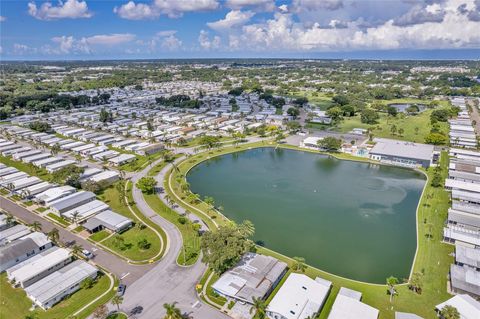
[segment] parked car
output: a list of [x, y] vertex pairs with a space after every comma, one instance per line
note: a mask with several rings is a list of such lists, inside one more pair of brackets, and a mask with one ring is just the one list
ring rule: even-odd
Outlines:
[[123, 296], [125, 292], [126, 289], [126, 285], [124, 284], [119, 284], [118, 288], [117, 289], [117, 295], [119, 296]]
[[92, 259], [94, 256], [95, 255], [91, 252], [85, 249], [83, 250], [82, 250], [81, 254], [84, 258], [88, 259]]

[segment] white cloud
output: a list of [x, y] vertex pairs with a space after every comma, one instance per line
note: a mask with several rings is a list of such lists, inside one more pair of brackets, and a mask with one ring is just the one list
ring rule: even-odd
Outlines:
[[268, 20], [264, 23], [245, 25], [242, 29], [242, 35], [230, 35], [229, 40], [230, 49], [258, 51], [325, 51], [395, 49], [442, 49], [465, 48], [480, 48], [480, 22], [472, 21], [465, 15], [457, 12], [458, 2], [451, 0], [441, 5], [446, 14], [441, 22], [428, 22], [403, 26], [396, 25], [392, 19], [380, 25], [366, 28], [362, 26], [361, 20], [350, 22], [342, 22], [340, 29], [337, 21], [331, 22], [331, 26], [321, 27], [317, 22], [309, 27], [295, 21], [291, 14], [276, 13], [273, 18]]
[[247, 7], [260, 11], [273, 11], [275, 8], [275, 1], [273, 0], [227, 0], [225, 5], [230, 8], [238, 10]]
[[208, 32], [204, 30], [201, 30], [198, 39], [199, 43], [201, 47], [202, 48], [206, 50], [214, 49], [218, 49], [220, 46], [221, 42], [221, 38], [218, 36], [214, 36], [212, 40], [211, 38], [210, 40]]
[[93, 45], [100, 45], [111, 46], [125, 43], [133, 41], [135, 39], [135, 35], [129, 33], [126, 33], [122, 34], [117, 34], [99, 35], [95, 35], [90, 37], [86, 37], [85, 39], [88, 44]]
[[0, 22], [3, 22], [7, 20], [8, 19], [4, 16], [0, 16]]
[[136, 4], [135, 2], [129, 1], [128, 3], [123, 5], [118, 8], [114, 6], [114, 13], [118, 14], [122, 18], [132, 20], [137, 20], [150, 19], [157, 18], [161, 13], [153, 7], [149, 5], [141, 3]]
[[171, 35], [164, 38], [161, 44], [162, 48], [163, 48], [169, 51], [175, 51], [182, 47], [182, 41], [173, 35]]
[[159, 37], [165, 37], [173, 35], [174, 35], [178, 32], [175, 30], [162, 30], [164, 31], [160, 31], [155, 34]]
[[0, 46], [0, 54], [3, 54], [3, 48], [4, 47]]
[[337, 10], [343, 8], [344, 4], [343, 5], [343, 0], [293, 0], [291, 6], [295, 12], [308, 11], [327, 10], [332, 11]]
[[28, 2], [28, 11], [30, 15], [40, 20], [51, 20], [67, 18], [73, 19], [80, 18], [90, 18], [93, 14], [89, 10], [86, 2], [79, 0], [66, 0], [65, 2], [59, 1], [57, 6], [53, 6], [51, 2], [45, 2], [38, 8], [35, 2]]
[[131, 1], [119, 7], [114, 7], [114, 12], [118, 14], [122, 18], [134, 20], [149, 19], [156, 18], [163, 14], [171, 18], [176, 18], [180, 17], [186, 12], [209, 11], [217, 9], [219, 6], [218, 0], [154, 0], [151, 4], [137, 3]]
[[37, 50], [24, 44], [14, 43], [13, 48], [13, 54], [16, 55], [25, 55], [29, 54], [36, 53]]
[[445, 12], [442, 7], [438, 4], [434, 4], [424, 7], [421, 5], [416, 5], [411, 8], [408, 12], [394, 20], [394, 24], [398, 26], [405, 26], [425, 23], [428, 22], [442, 22], [445, 15]]
[[206, 23], [212, 29], [218, 31], [226, 30], [243, 25], [249, 21], [255, 14], [251, 11], [247, 11], [243, 12], [238, 10], [232, 10], [226, 14], [225, 18], [214, 22]]

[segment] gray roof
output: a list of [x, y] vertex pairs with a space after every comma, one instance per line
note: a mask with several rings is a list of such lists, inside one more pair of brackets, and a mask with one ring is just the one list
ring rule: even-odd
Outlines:
[[28, 251], [33, 251], [39, 247], [32, 238], [27, 238], [29, 239], [19, 240], [15, 241], [7, 245], [0, 248], [0, 260], [5, 261], [14, 260], [24, 255]]
[[277, 280], [284, 272], [287, 268], [287, 264], [272, 257], [251, 253], [247, 253], [242, 258], [238, 264], [233, 268], [225, 273], [214, 283], [213, 288], [223, 294], [235, 298], [241, 299], [247, 302], [252, 302], [252, 297], [256, 297], [263, 298]]
[[473, 227], [474, 228], [480, 228], [480, 215], [478, 215], [466, 212], [456, 210], [452, 209], [448, 209], [448, 221]]
[[473, 267], [480, 268], [480, 249], [476, 248], [472, 248], [467, 246], [456, 244], [455, 253], [455, 259], [457, 263], [465, 264]]
[[123, 228], [131, 224], [133, 221], [128, 218], [123, 216], [110, 210], [106, 210], [89, 219], [83, 226], [87, 229], [92, 230], [96, 228], [101, 225], [111, 230], [115, 230]]
[[[55, 209], [59, 211], [69, 208], [69, 207], [78, 202], [84, 201], [86, 200], [95, 198], [95, 194], [91, 192], [85, 191], [80, 191], [59, 199], [59, 200], [55, 201], [50, 204], [50, 207]], [[82, 205], [83, 204], [79, 204], [78, 206]]]
[[434, 149], [433, 145], [422, 144], [403, 141], [379, 138], [375, 138], [373, 142], [377, 142], [370, 152], [370, 154], [376, 154], [381, 155], [407, 158], [425, 160], [431, 160]]
[[459, 290], [477, 295], [480, 295], [480, 272], [475, 270], [476, 269], [466, 266], [461, 266], [453, 264], [450, 267], [450, 272], [451, 284], [454, 289]]
[[81, 260], [76, 260], [68, 265], [40, 280], [25, 289], [28, 296], [42, 304], [46, 303], [57, 296], [61, 294], [66, 290], [79, 283], [86, 278], [96, 273], [97, 269], [93, 266]]
[[[0, 240], [6, 239], [10, 239], [13, 240], [17, 238], [21, 237], [29, 233], [30, 233], [30, 231], [28, 227], [24, 225], [20, 224], [19, 224], [12, 227], [6, 229], [2, 231], [0, 231]], [[15, 237], [18, 235], [20, 237]], [[19, 235], [22, 234], [24, 235]]]
[[415, 314], [402, 312], [396, 312], [395, 315], [395, 319], [423, 319], [423, 318]]

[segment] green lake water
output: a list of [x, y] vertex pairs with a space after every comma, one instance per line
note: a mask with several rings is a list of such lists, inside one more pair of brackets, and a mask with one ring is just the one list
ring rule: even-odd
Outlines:
[[309, 264], [334, 274], [357, 280], [383, 284], [388, 276], [393, 275], [399, 278], [408, 278], [416, 248], [416, 209], [425, 181], [424, 176], [419, 172], [402, 168], [333, 159], [323, 155], [284, 149], [260, 148], [216, 157], [202, 163], [192, 169], [187, 177], [193, 192], [214, 198], [216, 207], [223, 206], [226, 217], [239, 222], [248, 219], [254, 223], [256, 230], [255, 240], [269, 248], [291, 257], [296, 256], [304, 257]]

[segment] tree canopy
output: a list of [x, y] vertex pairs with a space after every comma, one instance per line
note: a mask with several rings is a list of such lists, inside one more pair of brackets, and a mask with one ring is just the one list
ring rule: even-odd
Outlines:
[[204, 234], [201, 244], [201, 248], [203, 253], [203, 262], [207, 263], [215, 272], [221, 274], [238, 263], [242, 256], [253, 248], [254, 244], [250, 238], [254, 233], [254, 225], [249, 221], [245, 221], [241, 224], [231, 224], [219, 227], [217, 231], [209, 231]]

